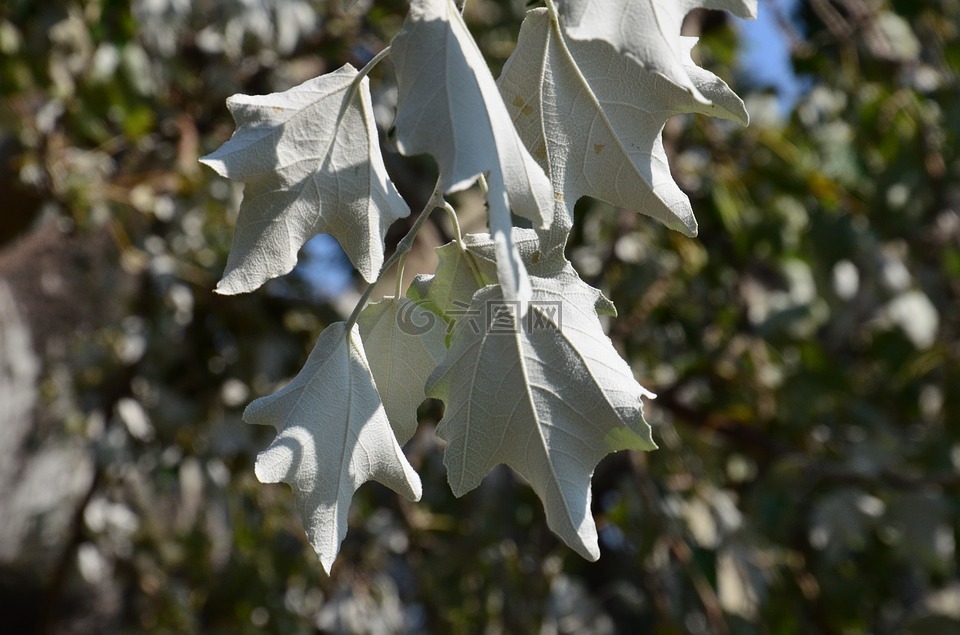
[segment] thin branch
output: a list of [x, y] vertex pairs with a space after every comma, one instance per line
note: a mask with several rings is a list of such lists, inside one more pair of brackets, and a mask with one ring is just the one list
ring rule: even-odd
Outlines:
[[428, 218], [433, 210], [445, 206], [439, 179], [431, 197], [407, 233], [397, 244], [394, 252], [383, 264], [376, 280], [367, 287], [349, 318], [346, 324], [345, 334], [349, 334], [361, 311], [366, 304], [376, 284], [388, 269], [398, 262], [402, 262], [404, 257], [411, 249], [417, 234]]

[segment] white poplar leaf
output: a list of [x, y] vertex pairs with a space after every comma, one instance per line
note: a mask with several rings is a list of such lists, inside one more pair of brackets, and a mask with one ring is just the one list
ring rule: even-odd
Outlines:
[[680, 41], [681, 28], [684, 17], [692, 10], [698, 8], [725, 10], [741, 18], [754, 19], [757, 14], [757, 0], [558, 0], [566, 32], [572, 38], [579, 40], [603, 40], [650, 71], [660, 73], [689, 92], [698, 101], [709, 104], [710, 96], [702, 93], [694, 78], [690, 77], [688, 52]]
[[409, 15], [391, 45], [391, 58], [396, 67], [399, 96], [396, 125], [398, 149], [406, 156], [429, 152], [438, 163], [443, 191], [449, 193], [467, 188], [481, 175], [486, 175], [489, 187], [488, 197], [491, 233], [498, 247], [498, 277], [509, 298], [529, 299], [529, 281], [518, 254], [510, 243], [511, 211], [532, 220], [537, 226], [548, 227], [552, 218], [554, 193], [549, 180], [521, 142], [486, 64], [452, 0], [412, 0]]
[[707, 105], [694, 99], [690, 93], [659, 73], [642, 68], [602, 41], [576, 41], [563, 37], [561, 30], [544, 9], [530, 11], [522, 26], [516, 50], [508, 60], [498, 83], [520, 136], [547, 171], [571, 220], [575, 202], [586, 194], [621, 207], [642, 212], [687, 235], [696, 235], [697, 226], [689, 200], [672, 178], [662, 142], [662, 128], [671, 115], [692, 112], [710, 114], [746, 124], [747, 114], [742, 102], [721, 79], [691, 63], [689, 52], [696, 39], [677, 37], [685, 49], [686, 70], [699, 91], [711, 98]]
[[459, 496], [479, 485], [485, 475], [496, 465], [505, 462], [529, 482], [543, 503], [549, 525], [566, 543], [590, 561], [599, 558], [597, 531], [590, 510], [592, 474], [598, 462], [608, 453], [623, 449], [650, 450], [656, 447], [642, 413], [642, 398], [654, 396], [639, 384], [602, 329], [595, 308], [607, 304], [599, 292], [581, 281], [571, 269], [552, 278], [531, 277], [533, 296], [521, 330], [514, 322], [485, 319], [505, 303], [499, 287], [486, 287], [475, 294], [470, 308], [477, 320], [461, 319], [455, 327], [450, 350], [427, 383], [427, 394], [444, 400], [447, 408], [436, 433], [448, 442], [444, 458], [452, 491]]
[[360, 313], [357, 322], [374, 379], [386, 413], [399, 443], [403, 444], [413, 436], [417, 428], [417, 408], [426, 397], [424, 387], [428, 378], [446, 352], [446, 323], [431, 311], [406, 298], [387, 298], [379, 302], [367, 305]]
[[367, 78], [353, 91], [357, 70], [348, 64], [338, 70], [310, 80], [286, 91], [262, 96], [233, 95], [226, 102], [239, 127], [229, 141], [201, 161], [223, 176], [245, 182], [245, 191], [224, 276], [217, 288], [218, 293], [235, 294], [254, 290], [268, 280], [293, 270], [300, 247], [317, 233], [327, 232], [336, 237], [359, 272], [368, 283], [374, 281], [384, 261], [383, 238], [389, 226], [397, 219], [409, 215], [409, 209], [388, 177], [379, 146]]
[[419, 500], [422, 490], [420, 479], [404, 456], [387, 419], [356, 326], [347, 334], [345, 322], [338, 322], [323, 330], [302, 370], [289, 384], [274, 394], [256, 400], [244, 411], [244, 419], [249, 423], [275, 426], [278, 433], [272, 444], [258, 455], [255, 468], [258, 479], [264, 483], [287, 482], [293, 487], [298, 509], [308, 537], [326, 571], [330, 570], [347, 531], [349, 505], [356, 490], [366, 481], [377, 481], [411, 500]]

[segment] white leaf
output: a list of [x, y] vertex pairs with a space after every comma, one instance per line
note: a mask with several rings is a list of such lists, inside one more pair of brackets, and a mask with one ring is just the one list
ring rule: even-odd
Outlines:
[[247, 407], [243, 418], [250, 423], [274, 426], [279, 431], [271, 445], [258, 456], [255, 470], [260, 481], [266, 483], [287, 482], [293, 487], [299, 512], [308, 537], [328, 573], [347, 531], [349, 503], [360, 485], [370, 480], [377, 481], [411, 500], [419, 500], [422, 489], [420, 479], [404, 456], [391, 428], [373, 380], [357, 328], [347, 334], [345, 322], [337, 322], [323, 331], [303, 368], [292, 382], [274, 394], [256, 400]]
[[481, 317], [479, 330], [467, 319], [456, 324], [450, 350], [427, 384], [427, 394], [445, 400], [447, 409], [436, 433], [449, 442], [444, 459], [452, 491], [459, 496], [477, 486], [493, 466], [506, 462], [529, 482], [543, 502], [550, 528], [583, 556], [593, 561], [599, 557], [596, 527], [590, 512], [590, 482], [597, 462], [610, 452], [623, 449], [650, 450], [656, 447], [642, 413], [642, 398], [654, 396], [635, 381], [631, 371], [603, 332], [594, 307], [602, 302], [600, 293], [579, 280], [570, 269], [552, 278], [532, 277], [533, 297], [521, 330], [513, 320], [483, 320], [509, 304], [496, 286], [477, 291], [470, 309]]
[[718, 77], [691, 64], [688, 50], [695, 40], [685, 38], [687, 71], [697, 88], [712, 99], [712, 105], [697, 102], [689, 92], [657, 73], [646, 70], [601, 41], [575, 41], [564, 38], [558, 26], [543, 9], [529, 12], [521, 28], [517, 47], [507, 63], [498, 83], [521, 138], [547, 170], [571, 219], [575, 202], [585, 194], [648, 215], [688, 235], [695, 235], [697, 226], [689, 200], [672, 178], [660, 135], [668, 117], [683, 112], [701, 112], [745, 123], [748, 119], [742, 102]]
[[443, 191], [447, 193], [464, 189], [485, 173], [489, 185], [490, 229], [498, 248], [498, 276], [509, 297], [529, 298], [529, 283], [518, 254], [510, 243], [511, 211], [530, 219], [538, 226], [549, 226], [552, 216], [554, 195], [550, 182], [519, 139], [498, 91], [494, 80], [452, 0], [413, 0], [404, 27], [391, 44], [391, 58], [396, 66], [399, 95], [396, 123], [398, 149], [405, 155], [431, 153], [438, 163]]
[[374, 281], [383, 263], [383, 238], [389, 226], [397, 219], [409, 215], [409, 209], [389, 179], [380, 152], [366, 77], [355, 91], [351, 90], [358, 71], [348, 64], [337, 71], [315, 78], [284, 92], [261, 96], [234, 95], [226, 102], [239, 127], [230, 140], [213, 153], [200, 160], [222, 175], [245, 183], [245, 192], [225, 273], [216, 291], [229, 294], [252, 291], [269, 279], [288, 273], [295, 266], [299, 249], [316, 233], [327, 232], [336, 237], [365, 280]]
[[446, 352], [445, 339], [447, 324], [429, 310], [406, 298], [389, 298], [366, 306], [360, 314], [357, 322], [374, 379], [388, 418], [400, 444], [404, 443], [415, 434], [417, 426], [417, 407], [426, 398], [424, 387], [427, 379]]
[[689, 50], [679, 41], [683, 18], [694, 8], [726, 10], [741, 18], [754, 19], [757, 14], [757, 0], [559, 0], [566, 33], [576, 40], [604, 40], [651, 72], [661, 73], [679, 86], [685, 88], [698, 101], [709, 104], [710, 98], [701, 92], [694, 79], [689, 76]]

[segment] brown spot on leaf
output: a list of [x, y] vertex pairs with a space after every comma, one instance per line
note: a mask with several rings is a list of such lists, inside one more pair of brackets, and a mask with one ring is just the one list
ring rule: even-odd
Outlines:
[[536, 159], [542, 163], [546, 162], [547, 158], [547, 153], [545, 144], [541, 141], [534, 150], [532, 154]]
[[526, 116], [530, 116], [533, 112], [533, 108], [519, 95], [516, 95], [513, 101], [513, 105], [520, 110], [521, 113]]

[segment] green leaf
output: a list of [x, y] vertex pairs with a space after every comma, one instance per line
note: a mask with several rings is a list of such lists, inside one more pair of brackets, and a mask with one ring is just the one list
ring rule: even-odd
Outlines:
[[455, 317], [469, 306], [475, 292], [481, 288], [496, 282], [495, 256], [489, 259], [479, 259], [477, 255], [463, 248], [455, 241], [436, 248], [438, 263], [435, 274], [421, 274], [415, 278], [408, 289], [407, 296], [425, 308], [444, 318], [448, 322], [455, 321]]
[[427, 379], [446, 352], [445, 339], [447, 325], [432, 312], [405, 298], [387, 298], [380, 302], [368, 305], [361, 312], [357, 321], [372, 373], [387, 416], [400, 443], [404, 443], [415, 434], [417, 426], [417, 407], [426, 398], [424, 387]]
[[287, 91], [261, 96], [233, 95], [226, 103], [239, 126], [231, 139], [201, 161], [226, 177], [245, 182], [245, 193], [224, 275], [217, 288], [218, 293], [235, 294], [254, 290], [268, 280], [293, 270], [300, 247], [317, 233], [328, 232], [338, 239], [356, 268], [368, 283], [374, 281], [383, 263], [383, 238], [389, 226], [397, 219], [409, 215], [409, 209], [389, 179], [382, 159], [366, 77], [352, 90], [358, 71], [348, 64], [338, 70], [306, 82]]
[[499, 86], [521, 137], [549, 174], [556, 190], [562, 193], [562, 212], [572, 217], [574, 202], [586, 195], [647, 214], [688, 235], [696, 235], [697, 225], [688, 199], [671, 176], [661, 136], [664, 123], [674, 114], [693, 112], [715, 115], [746, 124], [747, 115], [742, 102], [720, 79], [690, 63], [688, 50], [695, 40], [677, 36], [677, 41], [685, 44], [686, 72], [700, 91], [710, 97], [710, 104], [699, 103], [688, 91], [658, 73], [645, 69], [622, 55], [604, 41], [579, 42], [564, 38], [558, 25], [544, 9], [529, 12], [521, 28], [518, 45], [499, 78]]
[[498, 463], [507, 463], [529, 482], [544, 504], [549, 527], [580, 554], [593, 561], [599, 557], [596, 527], [590, 512], [590, 483], [596, 464], [608, 453], [623, 449], [650, 450], [656, 447], [642, 413], [642, 398], [654, 396], [639, 384], [604, 333], [594, 308], [603, 296], [569, 270], [552, 278], [531, 277], [533, 293], [527, 316], [518, 322], [516, 307], [506, 300], [498, 287], [486, 287], [475, 294], [470, 309], [472, 319], [460, 319], [454, 330], [451, 348], [428, 382], [426, 394], [446, 401], [446, 411], [436, 433], [448, 442], [444, 459], [452, 491], [459, 496], [479, 485], [484, 476]]
[[[463, 239], [463, 248], [455, 242], [451, 242], [436, 249], [439, 262], [435, 274], [417, 276], [408, 290], [408, 297], [450, 322], [455, 322], [457, 317], [463, 315], [477, 290], [496, 283], [496, 243], [488, 234], [467, 234]], [[554, 277], [568, 270], [573, 271], [572, 267], [559, 250], [548, 254], [544, 253], [538, 231], [522, 228], [513, 228], [511, 235], [514, 244], [526, 269], [532, 274], [541, 277]], [[605, 306], [597, 309], [602, 313], [614, 316], [617, 312], [604, 297]]]
[[244, 419], [249, 423], [274, 426], [278, 433], [272, 444], [258, 455], [255, 468], [257, 476], [262, 483], [287, 482], [293, 487], [300, 516], [308, 536], [325, 569], [329, 572], [348, 527], [349, 502], [360, 485], [370, 480], [377, 481], [411, 500], [419, 500], [422, 489], [420, 479], [404, 456], [392, 430], [378, 392], [356, 327], [347, 334], [345, 322], [337, 322], [323, 331], [302, 370], [289, 384], [274, 394], [256, 400], [244, 411]]

